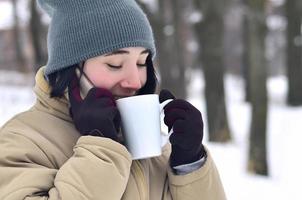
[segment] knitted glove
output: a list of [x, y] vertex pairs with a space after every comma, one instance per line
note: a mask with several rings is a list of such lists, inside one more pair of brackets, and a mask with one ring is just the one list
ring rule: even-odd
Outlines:
[[200, 159], [205, 155], [205, 151], [202, 144], [203, 134], [203, 122], [202, 117], [200, 111], [188, 102], [184, 100], [180, 99], [176, 99], [168, 90], [162, 90], [159, 97], [161, 102], [162, 102], [168, 99], [175, 99], [164, 107], [164, 114], [165, 112], [164, 123], [168, 126], [169, 132], [173, 128], [173, 133], [170, 137], [170, 142], [172, 146], [172, 151], [170, 157], [170, 163], [171, 167], [173, 167], [184, 164], [188, 164], [196, 161]]
[[78, 131], [83, 135], [87, 135], [100, 136], [110, 138], [118, 142], [121, 142], [118, 136], [119, 131], [121, 123], [120, 115], [116, 105], [115, 101], [111, 92], [105, 89], [95, 87], [90, 90], [87, 95], [84, 99], [81, 98], [80, 93], [78, 82], [74, 80], [69, 86], [68, 92], [70, 104], [70, 114]]

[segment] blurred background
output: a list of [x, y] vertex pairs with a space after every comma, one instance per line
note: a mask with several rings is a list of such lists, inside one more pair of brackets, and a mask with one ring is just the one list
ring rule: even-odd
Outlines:
[[[205, 124], [205, 134], [204, 141], [213, 156], [221, 175], [228, 199], [302, 199], [302, 192], [298, 186], [302, 176], [302, 162], [299, 152], [302, 152], [302, 33], [302, 0], [140, 0], [138, 2], [146, 13], [152, 25], [156, 40], [157, 52], [155, 63], [161, 88], [169, 88], [178, 98], [185, 98], [202, 111]], [[36, 0], [0, 0], [0, 126], [16, 114], [29, 108], [35, 101], [33, 90], [35, 72], [47, 62], [47, 31], [50, 18], [37, 7]]]

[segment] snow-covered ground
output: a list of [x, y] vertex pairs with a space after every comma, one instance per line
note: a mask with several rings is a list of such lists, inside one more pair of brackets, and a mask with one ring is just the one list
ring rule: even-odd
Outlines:
[[[225, 79], [226, 102], [231, 131], [232, 131], [233, 141], [227, 144], [215, 144], [205, 141], [209, 148], [215, 160], [221, 175], [228, 199], [233, 200], [243, 200], [268, 199], [281, 200], [285, 199], [298, 200], [302, 200], [302, 192], [298, 183], [302, 176], [301, 170], [302, 168], [302, 160], [299, 152], [302, 152], [302, 147], [301, 143], [302, 137], [302, 125], [301, 121], [302, 117], [302, 107], [290, 107], [286, 106], [287, 78], [281, 76], [268, 79], [267, 84], [269, 99], [269, 108], [267, 128], [268, 126], [267, 139], [268, 153], [269, 177], [254, 175], [247, 172], [247, 160], [248, 142], [251, 114], [251, 108], [249, 104], [244, 102], [244, 89], [243, 80], [237, 77], [228, 75]], [[190, 94], [189, 101], [193, 102], [206, 116], [204, 96], [199, 94], [203, 94], [204, 84], [198, 73], [194, 73], [190, 87]]]
[[[301, 121], [302, 117], [302, 107], [297, 107], [293, 108], [286, 106], [285, 100], [287, 89], [286, 77], [277, 77], [269, 79], [267, 83], [269, 91], [268, 137], [268, 155], [270, 176], [266, 177], [249, 174], [246, 170], [248, 139], [250, 120], [250, 106], [244, 102], [243, 84], [242, 79], [237, 77], [228, 75], [225, 79], [226, 87], [226, 100], [231, 131], [232, 131], [233, 141], [226, 144], [216, 144], [207, 142], [207, 125], [205, 128], [205, 143], [209, 148], [219, 169], [228, 199], [233, 200], [244, 200], [267, 199], [282, 200], [286, 199], [295, 200], [302, 200], [302, 191], [299, 186], [299, 183], [302, 178], [302, 161], [300, 154], [302, 151], [302, 125]], [[27, 109], [33, 104], [35, 100], [32, 90], [33, 84], [29, 81], [24, 81], [28, 84], [19, 83], [14, 86], [7, 85], [7, 81], [3, 81], [3, 76], [4, 72], [0, 70], [0, 103], [0, 126], [4, 124], [7, 120], [17, 113]], [[198, 77], [202, 77], [200, 73], [194, 72], [192, 76], [192, 81], [189, 87], [189, 101], [202, 111], [204, 118], [206, 118], [204, 97], [203, 93], [204, 89], [204, 82]], [[11, 79], [20, 75], [16, 74], [11, 74]], [[10, 76], [5, 76], [6, 79]]]

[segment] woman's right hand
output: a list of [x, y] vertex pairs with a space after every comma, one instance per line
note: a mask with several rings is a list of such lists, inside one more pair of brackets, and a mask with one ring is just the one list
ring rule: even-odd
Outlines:
[[86, 97], [83, 100], [80, 94], [79, 84], [74, 82], [69, 85], [68, 93], [70, 105], [70, 114], [74, 122], [76, 129], [83, 135], [89, 135], [105, 137], [110, 138], [118, 142], [122, 142], [118, 135], [121, 125], [121, 121], [120, 114], [116, 106], [114, 98], [112, 94], [109, 90], [93, 87], [95, 88], [90, 89]]

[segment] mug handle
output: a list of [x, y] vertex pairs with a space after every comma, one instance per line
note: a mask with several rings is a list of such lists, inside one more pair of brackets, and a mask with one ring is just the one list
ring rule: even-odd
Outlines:
[[[161, 133], [161, 146], [162, 148], [168, 143], [170, 135], [173, 133], [173, 126], [170, 131], [168, 131], [170, 132], [166, 134], [162, 132]], [[172, 99], [168, 99], [164, 101], [165, 102], [160, 103], [160, 111], [161, 115], [163, 113], [163, 109], [166, 105], [172, 101], [174, 100]]]

